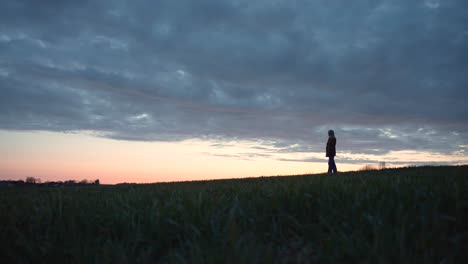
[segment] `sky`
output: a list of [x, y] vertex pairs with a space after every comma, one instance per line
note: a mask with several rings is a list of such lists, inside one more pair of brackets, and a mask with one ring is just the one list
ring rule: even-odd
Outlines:
[[0, 2], [0, 179], [23, 179], [30, 175], [44, 180], [99, 179], [105, 183], [175, 181], [326, 172], [325, 147], [328, 129], [333, 129], [337, 137], [337, 170], [355, 170], [384, 160], [388, 166], [468, 164], [468, 3], [464, 0], [364, 0], [348, 1], [326, 0], [247, 0], [73, 1], [38, 1], [4, 0]]

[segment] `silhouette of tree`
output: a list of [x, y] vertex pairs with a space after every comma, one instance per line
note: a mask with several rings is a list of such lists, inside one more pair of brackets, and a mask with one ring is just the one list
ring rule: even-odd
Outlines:
[[377, 170], [377, 167], [373, 165], [368, 164], [366, 165], [365, 165], [358, 170], [362, 171]]
[[26, 183], [33, 184], [39, 183], [42, 181], [38, 178], [31, 177], [27, 177], [25, 181]]
[[72, 185], [76, 184], [76, 181], [74, 180], [68, 180], [64, 182], [66, 185]]
[[386, 164], [385, 161], [381, 161], [380, 163], [379, 161], [379, 169], [381, 169], [381, 170], [386, 168]]

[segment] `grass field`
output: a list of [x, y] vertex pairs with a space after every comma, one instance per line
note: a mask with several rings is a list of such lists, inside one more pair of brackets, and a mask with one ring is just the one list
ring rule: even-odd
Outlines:
[[0, 188], [0, 263], [7, 263], [214, 263], [462, 263], [468, 259], [468, 166], [452, 167], [420, 167], [343, 173], [331, 176], [323, 174], [306, 176], [270, 177], [247, 179], [134, 185], [71, 187], [64, 188], [42, 187]]

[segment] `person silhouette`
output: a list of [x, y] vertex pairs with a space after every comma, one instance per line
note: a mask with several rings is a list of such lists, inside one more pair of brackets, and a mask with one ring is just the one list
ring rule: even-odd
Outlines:
[[329, 130], [328, 133], [329, 138], [328, 139], [326, 147], [326, 157], [330, 158], [329, 159], [328, 164], [329, 165], [328, 169], [328, 173], [332, 174], [333, 173], [337, 173], [337, 168], [335, 163], [334, 158], [336, 155], [336, 138], [333, 130]]

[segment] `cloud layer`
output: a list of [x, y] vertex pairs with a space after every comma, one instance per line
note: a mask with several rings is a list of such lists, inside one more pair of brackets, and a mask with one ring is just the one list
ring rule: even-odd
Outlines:
[[0, 5], [0, 130], [94, 131], [97, 135], [118, 139], [151, 141], [158, 140], [167, 141], [197, 138], [216, 140], [230, 139], [253, 140], [285, 152], [322, 151], [326, 131], [331, 128], [336, 130], [341, 150], [353, 153], [384, 154], [390, 151], [417, 150], [464, 155], [464, 145], [468, 145], [468, 108], [466, 104], [468, 92], [468, 4], [464, 0], [442, 1], [431, 0], [421, 1], [299, 1], [195, 0], [175, 1], [33, 1], [5, 0]]

